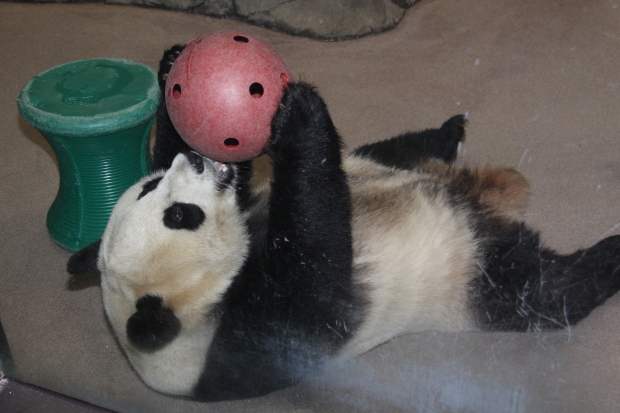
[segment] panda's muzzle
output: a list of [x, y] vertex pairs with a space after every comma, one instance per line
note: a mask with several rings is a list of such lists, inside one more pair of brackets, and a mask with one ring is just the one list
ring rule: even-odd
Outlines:
[[221, 163], [214, 160], [213, 164], [215, 168], [217, 176], [217, 187], [220, 192], [225, 189], [231, 186], [233, 182], [235, 175], [235, 171], [231, 166], [226, 163]]
[[211, 163], [215, 173], [218, 190], [219, 192], [231, 185], [234, 179], [235, 173], [234, 169], [229, 164], [211, 160], [202, 156], [195, 152], [186, 152], [186, 156], [190, 164], [196, 172], [198, 174], [202, 174], [205, 170], [205, 160]]
[[194, 152], [188, 152], [186, 155], [190, 163], [194, 169], [198, 174], [202, 174], [204, 171], [204, 164], [203, 157], [198, 154]]

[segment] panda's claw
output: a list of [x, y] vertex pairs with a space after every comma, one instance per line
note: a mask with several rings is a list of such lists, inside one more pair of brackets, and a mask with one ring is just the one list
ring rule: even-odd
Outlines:
[[163, 89], [167, 80], [168, 74], [172, 67], [174, 63], [181, 53], [184, 50], [185, 46], [178, 44], [173, 46], [169, 49], [165, 51], [159, 65], [158, 80], [160, 87]]

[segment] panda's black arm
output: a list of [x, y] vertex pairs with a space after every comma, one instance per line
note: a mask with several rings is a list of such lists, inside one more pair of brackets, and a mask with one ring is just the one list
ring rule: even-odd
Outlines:
[[266, 151], [273, 159], [273, 181], [266, 230], [251, 235], [265, 238], [252, 240], [254, 245], [242, 272], [235, 279], [222, 301], [223, 309], [219, 327], [210, 347], [205, 370], [196, 388], [196, 397], [205, 400], [219, 400], [258, 396], [293, 384], [311, 372], [320, 360], [336, 351], [356, 328], [356, 314], [361, 314], [351, 276], [352, 258], [352, 244], [350, 223], [351, 205], [346, 177], [341, 167], [341, 142], [324, 103], [312, 87], [304, 84], [290, 84], [272, 121], [272, 138]]
[[180, 44], [176, 44], [169, 49], [165, 50], [159, 64], [158, 82], [163, 96], [168, 75], [171, 68], [175, 61], [181, 53], [184, 50], [185, 46]]
[[276, 292], [289, 303], [289, 307], [284, 306], [280, 321], [283, 328], [294, 326], [309, 345], [307, 351], [333, 351], [351, 336], [362, 312], [358, 290], [352, 278], [352, 263], [351, 200], [346, 175], [341, 166], [342, 143], [325, 104], [313, 87], [305, 84], [292, 84], [285, 94], [272, 123], [272, 139], [268, 149], [273, 161], [273, 180], [268, 219], [266, 272], [271, 278]]
[[[164, 97], [158, 108], [156, 118], [156, 130], [155, 141], [153, 151], [153, 169], [156, 170], [169, 168], [172, 162], [178, 153], [189, 151], [191, 148], [183, 140], [177, 132], [171, 121], [166, 106]], [[165, 51], [161, 60], [158, 75], [158, 79], [163, 97], [165, 92], [165, 83], [169, 72], [175, 60], [183, 50], [185, 46], [176, 45]]]
[[404, 169], [411, 169], [421, 162], [433, 158], [438, 158], [449, 164], [456, 158], [459, 143], [463, 140], [465, 134], [464, 127], [466, 120], [463, 115], [457, 115], [447, 120], [439, 129], [429, 129], [418, 132], [410, 132], [385, 140], [361, 146], [352, 152], [353, 156], [365, 157], [389, 167], [394, 167]]
[[165, 101], [162, 101], [157, 111], [156, 122], [156, 130], [155, 141], [153, 149], [153, 170], [169, 169], [175, 157], [180, 153], [192, 150], [182, 139], [174, 127], [168, 114]]
[[272, 137], [267, 151], [273, 159], [273, 181], [270, 201], [267, 240], [269, 258], [272, 268], [267, 269], [275, 276], [287, 279], [298, 276], [303, 278], [295, 282], [308, 283], [305, 298], [314, 294], [332, 294], [340, 283], [351, 283], [352, 249], [351, 222], [351, 202], [346, 176], [341, 167], [341, 157], [342, 143], [324, 103], [313, 87], [302, 83], [291, 84], [285, 93], [272, 122]]

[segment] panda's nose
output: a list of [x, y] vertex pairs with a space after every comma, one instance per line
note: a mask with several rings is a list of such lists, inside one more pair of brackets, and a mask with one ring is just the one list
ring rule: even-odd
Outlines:
[[201, 156], [194, 152], [188, 152], [186, 155], [190, 163], [197, 173], [201, 174], [204, 170], [204, 164], [203, 159]]

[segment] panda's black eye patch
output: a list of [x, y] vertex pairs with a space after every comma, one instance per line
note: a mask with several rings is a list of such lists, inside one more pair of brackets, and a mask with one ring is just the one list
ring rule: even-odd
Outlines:
[[201, 208], [194, 204], [180, 203], [175, 203], [164, 211], [164, 216], [163, 221], [165, 226], [171, 229], [179, 229], [194, 230], [198, 229], [205, 219], [205, 215]]
[[143, 185], [143, 189], [139, 195], [138, 200], [140, 199], [150, 192], [157, 188], [158, 185], [162, 179], [162, 177], [159, 177], [147, 182]]

